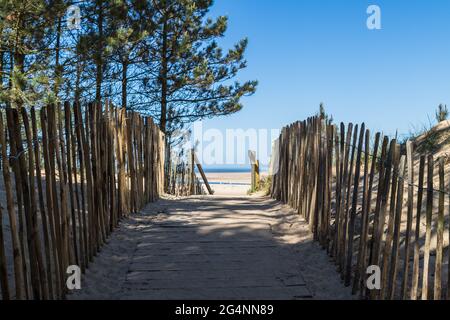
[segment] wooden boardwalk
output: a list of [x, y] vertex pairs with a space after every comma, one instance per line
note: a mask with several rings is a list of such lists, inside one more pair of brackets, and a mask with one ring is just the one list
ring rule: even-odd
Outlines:
[[[250, 197], [200, 197], [173, 201], [165, 200], [149, 205], [141, 214], [123, 223], [121, 227], [112, 237], [83, 279], [82, 290], [68, 296], [75, 299], [306, 299], [314, 298], [314, 294], [302, 274], [301, 260], [293, 245], [279, 237], [283, 226], [292, 218], [292, 213], [286, 213], [272, 200]], [[331, 277], [339, 278], [331, 266]], [[318, 253], [327, 256], [314, 246]], [[318, 264], [318, 272], [324, 271]], [[308, 240], [309, 246], [314, 242]]]

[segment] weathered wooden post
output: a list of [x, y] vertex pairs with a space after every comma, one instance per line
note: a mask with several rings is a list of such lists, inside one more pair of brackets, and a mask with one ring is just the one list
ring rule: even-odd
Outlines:
[[255, 191], [259, 189], [260, 181], [259, 166], [259, 162], [256, 158], [256, 152], [254, 151], [249, 150], [248, 154], [249, 154], [250, 161], [251, 165], [251, 187], [252, 191]]
[[200, 173], [205, 185], [207, 189], [209, 194], [211, 195], [215, 194], [214, 193], [209, 184], [207, 180], [207, 178], [205, 174], [201, 164], [196, 155], [194, 149], [193, 152], [192, 152], [194, 156], [194, 162], [196, 163], [199, 173]]
[[191, 149], [190, 162], [190, 195], [196, 194], [195, 193], [195, 150], [193, 149]]
[[254, 184], [255, 190], [258, 190], [260, 186], [260, 173], [259, 160], [255, 160], [257, 161], [253, 164], [253, 170], [251, 170], [255, 173], [253, 175], [254, 177]]

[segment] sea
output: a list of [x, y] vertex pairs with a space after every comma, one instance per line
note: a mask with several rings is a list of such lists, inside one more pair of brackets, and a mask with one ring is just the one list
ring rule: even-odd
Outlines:
[[[220, 166], [216, 165], [207, 165], [202, 167], [205, 173], [250, 173], [251, 171], [251, 166], [249, 165], [246, 166], [242, 165], [224, 165]], [[259, 172], [266, 172], [268, 171], [268, 167], [261, 167]], [[197, 167], [195, 171], [198, 171]]]

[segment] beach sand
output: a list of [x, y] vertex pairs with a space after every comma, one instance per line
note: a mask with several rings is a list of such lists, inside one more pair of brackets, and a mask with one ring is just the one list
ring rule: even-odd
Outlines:
[[[206, 176], [213, 190], [215, 195], [246, 195], [251, 186], [251, 172], [205, 172]], [[267, 173], [261, 173], [261, 177], [267, 176]]]

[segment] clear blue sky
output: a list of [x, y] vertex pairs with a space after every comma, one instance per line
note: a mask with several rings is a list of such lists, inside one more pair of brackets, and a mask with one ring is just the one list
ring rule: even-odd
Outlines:
[[[204, 124], [206, 128], [280, 128], [289, 123], [306, 118], [316, 112], [320, 102], [324, 102], [327, 110], [338, 121], [365, 122], [369, 129], [383, 131], [387, 134], [406, 133], [414, 126], [418, 127], [428, 123], [427, 114], [434, 121], [434, 111], [440, 102], [450, 104], [450, 1], [446, 0], [266, 0], [216, 0], [210, 16], [225, 15], [229, 16], [229, 28], [221, 44], [225, 49], [244, 37], [250, 38], [247, 54], [248, 68], [239, 75], [240, 80], [256, 79], [260, 83], [256, 95], [243, 100], [245, 109], [231, 116], [207, 120]], [[366, 26], [366, 8], [372, 4], [380, 5], [382, 15], [382, 30], [368, 30]]]

